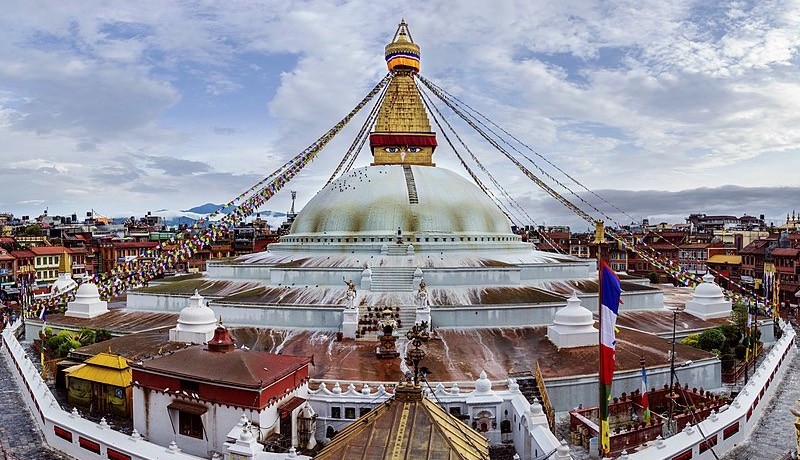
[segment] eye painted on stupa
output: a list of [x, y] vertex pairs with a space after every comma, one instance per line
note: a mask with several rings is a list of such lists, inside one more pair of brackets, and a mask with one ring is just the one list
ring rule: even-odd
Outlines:
[[407, 148], [407, 150], [409, 153], [417, 153], [421, 151], [422, 149], [418, 147], [411, 147]]
[[401, 150], [397, 147], [386, 147], [384, 150], [389, 153], [397, 153]]

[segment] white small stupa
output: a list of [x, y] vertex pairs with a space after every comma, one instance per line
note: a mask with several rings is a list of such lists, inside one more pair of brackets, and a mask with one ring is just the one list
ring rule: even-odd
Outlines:
[[547, 337], [558, 349], [598, 345], [598, 331], [594, 327], [594, 319], [592, 314], [589, 310], [582, 306], [580, 300], [574, 291], [572, 295], [567, 301], [566, 306], [558, 310], [554, 316], [553, 325], [548, 327]]
[[51, 286], [50, 294], [54, 296], [75, 289], [78, 285], [72, 277], [71, 265], [68, 253], [63, 253], [60, 257], [58, 272], [58, 277]]
[[707, 273], [703, 278], [703, 282], [698, 285], [695, 289], [691, 300], [687, 301], [685, 311], [704, 320], [730, 316], [732, 312], [732, 301], [726, 299], [722, 289], [715, 283], [713, 275]]
[[75, 317], [89, 319], [108, 313], [107, 302], [101, 299], [97, 285], [91, 281], [87, 276], [78, 288], [75, 295], [75, 300], [68, 303], [64, 315], [68, 317]]
[[176, 327], [169, 331], [169, 339], [170, 341], [200, 344], [206, 343], [213, 337], [217, 324], [216, 316], [213, 310], [204, 304], [204, 299], [196, 290], [193, 296], [188, 299], [188, 306], [181, 310]]

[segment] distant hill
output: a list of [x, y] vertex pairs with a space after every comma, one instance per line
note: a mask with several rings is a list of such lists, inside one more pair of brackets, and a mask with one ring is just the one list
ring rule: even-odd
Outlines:
[[[208, 203], [185, 210], [180, 212], [198, 214], [206, 216], [218, 210], [223, 205], [211, 203]], [[278, 218], [286, 216], [286, 213], [267, 210], [256, 212], [263, 218], [270, 217], [274, 217]], [[233, 210], [234, 206], [230, 206], [221, 211], [225, 214], [230, 214]], [[251, 217], [255, 217], [255, 213], [254, 215]]]
[[[183, 210], [180, 212], [192, 213], [204, 215], [210, 214], [218, 210], [222, 205], [211, 203], [208, 203], [191, 208], [187, 210]], [[223, 213], [228, 214], [232, 211], [232, 207], [229, 207], [225, 209], [224, 208]]]

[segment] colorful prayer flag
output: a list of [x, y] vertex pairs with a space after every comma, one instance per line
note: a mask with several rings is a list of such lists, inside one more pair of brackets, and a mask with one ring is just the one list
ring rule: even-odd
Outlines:
[[611, 398], [611, 392], [615, 361], [615, 331], [620, 301], [621, 288], [619, 279], [614, 272], [605, 262], [601, 262], [599, 274], [600, 298], [600, 368], [599, 372], [600, 388], [600, 407], [601, 431], [600, 447], [604, 454], [610, 453], [609, 405]]
[[642, 417], [645, 423], [650, 424], [651, 414], [649, 407], [648, 393], [647, 384], [647, 379], [646, 370], [643, 364], [641, 372], [642, 373], [641, 396], [641, 404], [643, 409], [643, 413]]

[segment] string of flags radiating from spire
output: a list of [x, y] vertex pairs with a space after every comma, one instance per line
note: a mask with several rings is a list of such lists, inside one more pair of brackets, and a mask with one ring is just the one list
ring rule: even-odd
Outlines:
[[[118, 264], [107, 273], [97, 274], [90, 280], [97, 284], [102, 298], [107, 299], [119, 295], [129, 288], [143, 285], [157, 276], [173, 269], [190, 258], [195, 253], [228, 233], [229, 229], [252, 214], [276, 194], [306, 166], [315, 159], [317, 155], [347, 124], [366, 105], [391, 81], [392, 74], [388, 73], [345, 117], [312, 144], [275, 171], [203, 219], [211, 222], [208, 227], [197, 224], [183, 230], [164, 242], [159, 243], [157, 247], [144, 253], [142, 257]], [[42, 311], [75, 299], [75, 289], [57, 295], [38, 299], [32, 310]]]
[[[553, 198], [593, 226], [597, 220], [581, 208], [577, 206], [536, 175], [505, 149], [491, 136], [471, 117], [460, 108], [437, 86], [421, 75], [414, 75], [429, 91], [435, 95], [457, 115], [496, 149], [512, 162], [522, 173]], [[687, 271], [682, 266], [659, 253], [631, 234], [625, 237], [606, 227], [605, 234], [621, 246], [640, 256], [652, 266], [664, 271], [679, 283], [684, 286], [694, 287], [702, 282], [701, 276]], [[728, 280], [732, 285], [738, 288], [740, 292], [725, 290], [726, 295], [735, 302], [763, 301], [766, 306], [766, 300], [748, 288], [732, 280]], [[568, 190], [567, 186], [555, 179], [549, 173], [543, 172], [546, 176]]]

